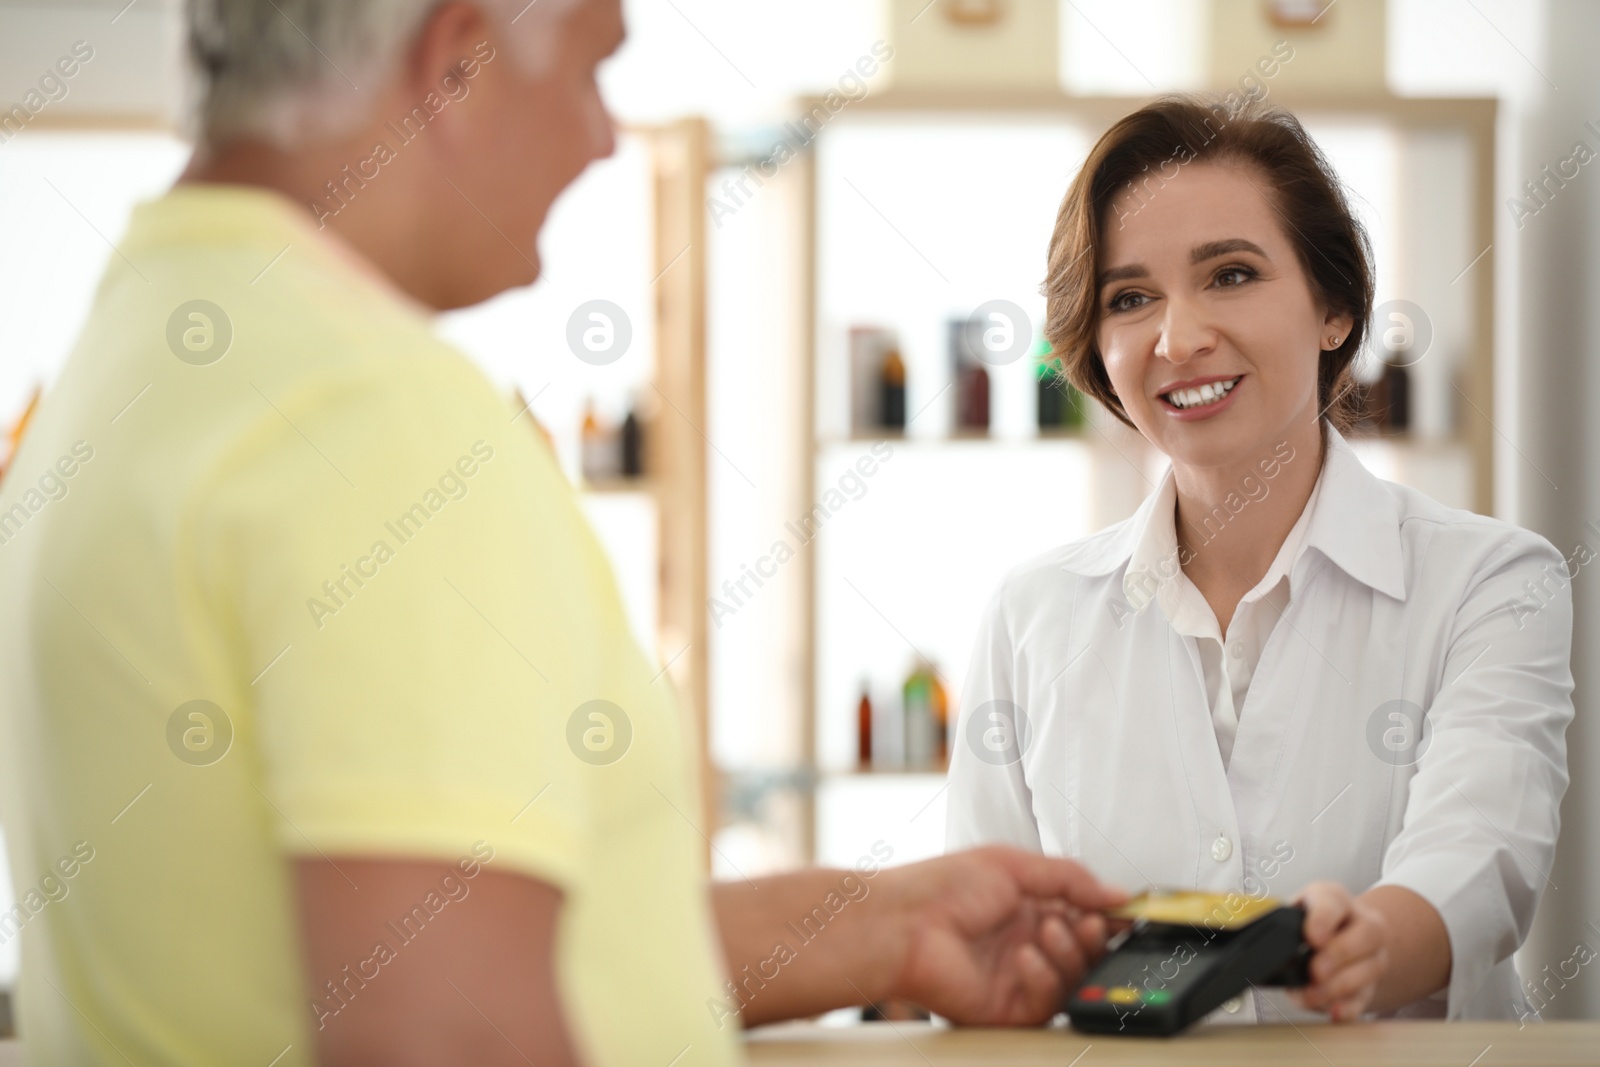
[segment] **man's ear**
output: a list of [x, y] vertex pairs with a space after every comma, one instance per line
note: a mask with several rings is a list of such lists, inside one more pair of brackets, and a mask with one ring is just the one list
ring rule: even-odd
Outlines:
[[469, 151], [487, 134], [483, 126], [494, 121], [494, 108], [485, 106], [501, 88], [501, 64], [487, 64], [483, 57], [493, 57], [498, 49], [496, 27], [480, 6], [458, 0], [448, 0], [428, 13], [414, 38], [405, 60], [402, 89], [404, 106], [409, 109], [422, 108], [430, 114], [430, 141], [436, 150], [452, 156]]
[[458, 0], [448, 0], [430, 11], [414, 36], [404, 66], [405, 93], [419, 104], [429, 92], [443, 97], [444, 78], [474, 56], [474, 48], [495, 38], [494, 29], [480, 6]]

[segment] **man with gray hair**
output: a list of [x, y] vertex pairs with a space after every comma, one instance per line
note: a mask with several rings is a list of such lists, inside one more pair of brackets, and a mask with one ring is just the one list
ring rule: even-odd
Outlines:
[[[1099, 910], [1124, 898], [1072, 862], [999, 846], [890, 869], [879, 851], [848, 871], [815, 870], [716, 887], [705, 884], [683, 728], [656, 670], [633, 642], [606, 562], [553, 456], [468, 361], [435, 336], [430, 317], [538, 279], [537, 236], [553, 199], [614, 144], [594, 72], [623, 40], [620, 0], [192, 0], [191, 51], [201, 74], [196, 155], [173, 191], [140, 207], [100, 287], [86, 329], [18, 454], [0, 509], [22, 499], [31, 519], [0, 551], [0, 769], [13, 874], [22, 888], [59, 873], [73, 892], [29, 908], [19, 1000], [22, 1033], [36, 1064], [723, 1064], [737, 1059], [736, 1028], [880, 999], [909, 998], [958, 1022], [1019, 1025], [1047, 1020], [1105, 942]], [[25, 492], [55, 470], [71, 492], [34, 509]]]

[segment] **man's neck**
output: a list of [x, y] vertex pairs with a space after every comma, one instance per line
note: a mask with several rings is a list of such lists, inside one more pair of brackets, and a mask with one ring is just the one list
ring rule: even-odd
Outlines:
[[351, 139], [290, 153], [257, 141], [241, 141], [213, 154], [198, 152], [178, 180], [179, 184], [221, 184], [251, 186], [278, 192], [306, 213], [306, 219], [335, 238], [395, 287], [427, 307], [440, 308], [441, 295], [428, 261], [429, 242], [418, 213], [406, 208], [412, 176], [397, 168], [356, 190], [337, 215], [315, 208], [329, 198], [327, 183], [338, 178], [350, 159], [361, 158]]

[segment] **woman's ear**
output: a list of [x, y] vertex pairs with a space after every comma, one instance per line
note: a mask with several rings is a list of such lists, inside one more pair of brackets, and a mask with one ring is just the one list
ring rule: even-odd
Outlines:
[[1324, 318], [1321, 348], [1328, 351], [1336, 350], [1344, 343], [1354, 326], [1354, 316], [1346, 312], [1328, 312]]

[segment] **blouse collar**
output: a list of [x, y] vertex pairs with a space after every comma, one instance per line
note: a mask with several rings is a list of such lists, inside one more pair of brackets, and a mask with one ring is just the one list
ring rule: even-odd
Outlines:
[[[1401, 601], [1406, 596], [1405, 563], [1400, 535], [1400, 511], [1391, 486], [1368, 471], [1344, 437], [1328, 425], [1325, 437], [1327, 451], [1317, 490], [1309, 502], [1311, 513], [1305, 532], [1304, 549], [1316, 549], [1357, 581]], [[1062, 570], [1086, 576], [1105, 576], [1127, 567], [1141, 543], [1150, 543], [1150, 524], [1159, 516], [1172, 523], [1171, 509], [1175, 496], [1175, 475], [1169, 470], [1162, 484], [1141, 505], [1133, 516], [1065, 549]]]

